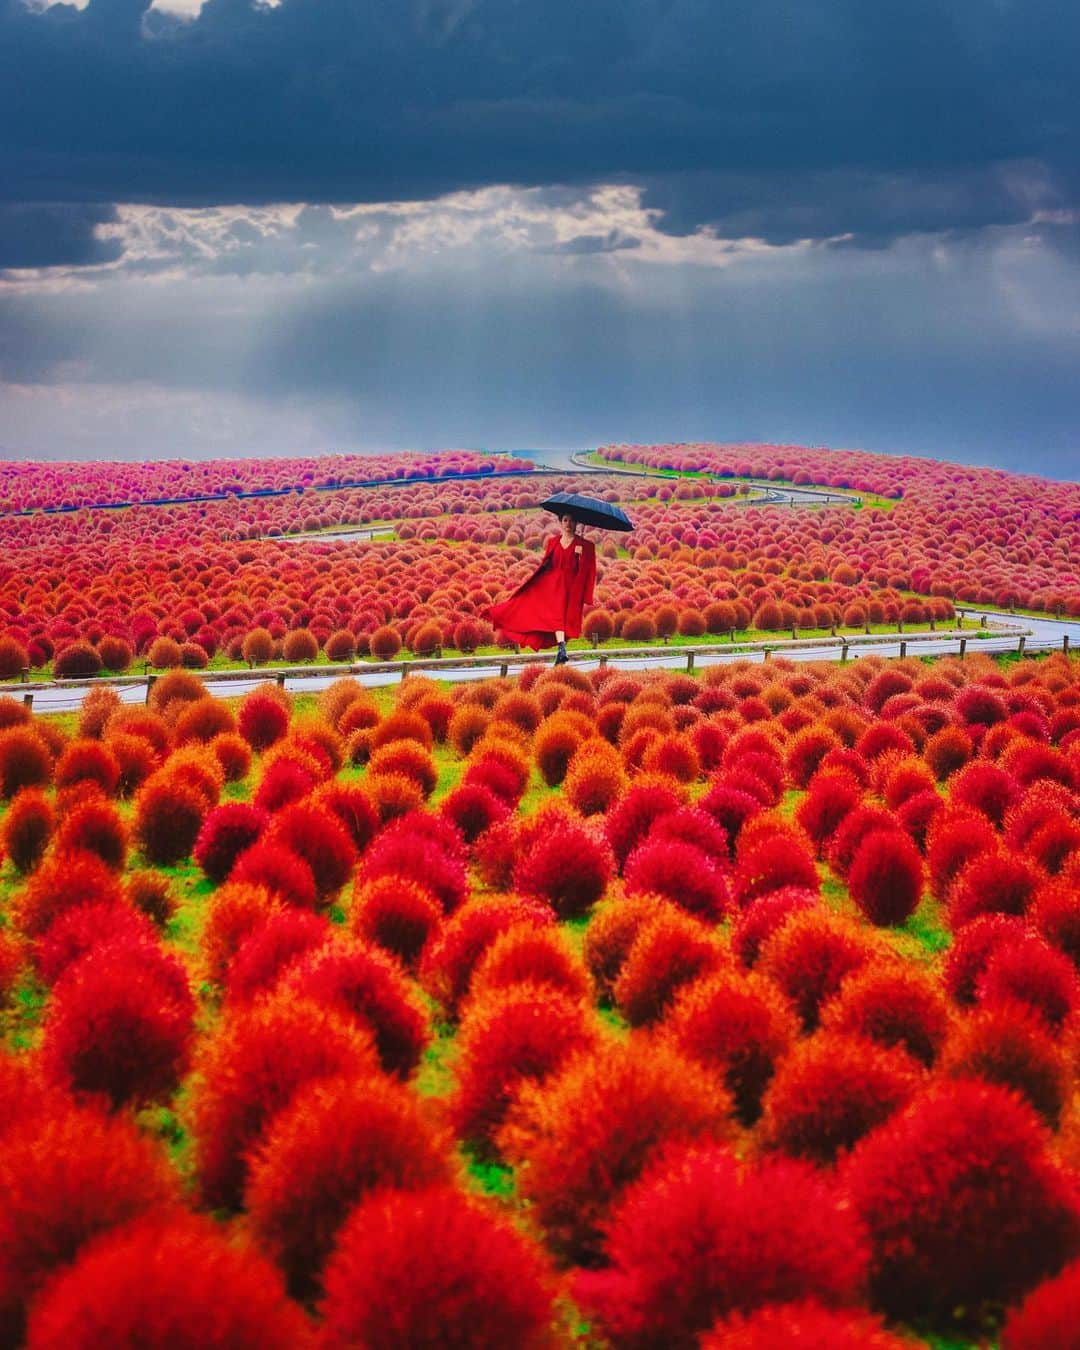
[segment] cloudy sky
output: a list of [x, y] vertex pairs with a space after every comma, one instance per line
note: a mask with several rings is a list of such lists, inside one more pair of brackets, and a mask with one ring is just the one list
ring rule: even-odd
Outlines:
[[132, 457], [448, 446], [581, 446], [609, 440], [763, 439], [914, 452], [1080, 478], [1080, 7], [1066, 0], [250, 0], [91, 0], [82, 6], [0, 0], [0, 455]]

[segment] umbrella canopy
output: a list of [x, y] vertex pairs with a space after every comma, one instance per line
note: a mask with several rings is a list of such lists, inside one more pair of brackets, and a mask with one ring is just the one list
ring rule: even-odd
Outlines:
[[569, 513], [580, 523], [602, 529], [627, 532], [635, 527], [619, 506], [583, 494], [559, 492], [554, 494], [541, 503], [541, 508], [560, 516]]

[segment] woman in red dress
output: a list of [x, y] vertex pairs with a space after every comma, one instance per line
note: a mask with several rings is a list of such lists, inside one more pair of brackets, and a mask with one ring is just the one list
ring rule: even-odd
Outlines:
[[566, 639], [580, 636], [583, 608], [593, 602], [596, 568], [596, 552], [594, 543], [577, 532], [577, 521], [573, 515], [564, 512], [559, 518], [562, 532], [547, 539], [543, 559], [534, 573], [505, 600], [491, 607], [488, 617], [508, 640], [535, 650], [557, 644], [556, 665], [567, 662]]

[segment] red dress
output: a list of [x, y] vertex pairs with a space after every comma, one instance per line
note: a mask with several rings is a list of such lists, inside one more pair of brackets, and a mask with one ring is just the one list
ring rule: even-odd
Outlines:
[[537, 650], [556, 644], [556, 630], [563, 630], [568, 638], [580, 637], [583, 607], [593, 603], [596, 568], [596, 551], [593, 541], [575, 535], [569, 547], [563, 547], [560, 534], [548, 538], [543, 559], [534, 573], [505, 600], [491, 607], [487, 616], [509, 641]]

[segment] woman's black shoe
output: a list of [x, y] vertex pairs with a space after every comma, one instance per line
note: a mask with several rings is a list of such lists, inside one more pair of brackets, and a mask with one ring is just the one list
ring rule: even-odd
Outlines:
[[553, 664], [557, 666], [568, 662], [568, 657], [565, 642], [558, 644], [557, 653]]

